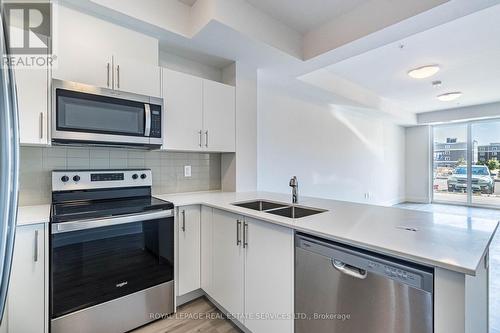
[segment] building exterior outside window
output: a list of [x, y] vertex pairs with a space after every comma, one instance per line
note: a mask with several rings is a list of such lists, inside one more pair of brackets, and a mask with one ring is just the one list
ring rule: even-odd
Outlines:
[[497, 157], [497, 153], [500, 149], [500, 143], [490, 143], [489, 145], [485, 145], [479, 146], [479, 150], [484, 152], [479, 155], [478, 160], [480, 162], [484, 163], [492, 159], [496, 159]]

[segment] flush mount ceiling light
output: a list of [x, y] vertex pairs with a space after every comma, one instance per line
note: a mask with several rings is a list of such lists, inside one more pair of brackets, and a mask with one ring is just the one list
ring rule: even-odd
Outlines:
[[440, 68], [439, 65], [426, 65], [428, 66], [424, 66], [410, 70], [408, 73], [409, 76], [416, 79], [422, 79], [430, 77], [434, 75], [438, 72]]
[[437, 97], [438, 100], [446, 102], [455, 100], [456, 99], [462, 96], [462, 93], [460, 92], [449, 92], [451, 93], [447, 93], [439, 95]]

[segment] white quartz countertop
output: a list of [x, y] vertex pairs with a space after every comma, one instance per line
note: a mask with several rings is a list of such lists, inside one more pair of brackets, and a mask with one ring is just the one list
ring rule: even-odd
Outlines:
[[[477, 268], [491, 241], [498, 226], [498, 222], [493, 220], [438, 213], [416, 211], [404, 209], [371, 205], [308, 197], [301, 197], [298, 205], [327, 209], [327, 212], [297, 219], [292, 219], [232, 205], [231, 203], [260, 199], [284, 202], [290, 202], [290, 195], [265, 192], [204, 192], [198, 193], [155, 195], [156, 197], [173, 202], [177, 206], [200, 204], [224, 210], [291, 228], [295, 230], [325, 238], [429, 266], [438, 267], [470, 275], [475, 275]], [[408, 227], [417, 231], [407, 231]]]
[[45, 205], [21, 206], [18, 209], [17, 226], [30, 225], [32, 224], [47, 223], [50, 221], [50, 204], [43, 204]]

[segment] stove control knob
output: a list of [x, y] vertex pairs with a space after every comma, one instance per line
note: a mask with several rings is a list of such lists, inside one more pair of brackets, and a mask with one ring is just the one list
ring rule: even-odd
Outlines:
[[64, 182], [65, 182], [69, 181], [69, 177], [65, 175], [61, 177], [61, 181]]
[[133, 174], [132, 177], [134, 180], [137, 179], [138, 179], [138, 175], [137, 174]]
[[80, 181], [80, 176], [76, 175], [73, 177], [73, 181], [77, 182]]
[[146, 179], [147, 177], [147, 175], [145, 174], [141, 174], [141, 179]]

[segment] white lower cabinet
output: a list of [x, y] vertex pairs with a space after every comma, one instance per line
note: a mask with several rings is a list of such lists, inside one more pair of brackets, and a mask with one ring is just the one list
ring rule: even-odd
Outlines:
[[294, 235], [292, 229], [253, 219], [245, 218], [246, 237], [245, 256], [245, 325], [252, 333], [263, 333], [267, 332], [280, 333], [293, 333], [294, 291]]
[[[207, 255], [202, 253], [202, 287], [212, 298], [229, 312], [238, 316], [239, 321], [247, 327], [252, 333], [265, 333], [269, 332], [288, 333], [293, 332], [294, 270], [294, 239], [293, 230], [213, 208], [213, 215], [210, 208], [202, 209], [202, 252], [206, 251]], [[204, 222], [208, 221], [208, 226], [204, 228]], [[204, 263], [205, 259], [212, 262]]]
[[229, 312], [235, 315], [240, 315], [244, 313], [244, 250], [241, 244], [241, 236], [237, 236], [238, 226], [242, 226], [242, 222], [237, 215], [220, 210], [214, 208], [213, 213], [213, 226], [212, 252], [213, 256], [212, 269], [212, 297], [223, 307]]
[[41, 333], [46, 332], [47, 328], [46, 323], [48, 316], [46, 304], [46, 288], [45, 290], [46, 281], [45, 266], [46, 224], [34, 224], [36, 225], [21, 226], [17, 227], [11, 274], [9, 288], [9, 293], [7, 309], [7, 325], [9, 333]]
[[200, 206], [197, 205], [179, 207], [178, 216], [178, 259], [178, 295], [183, 295], [200, 288], [201, 277], [200, 270], [200, 248], [201, 244], [200, 237]]
[[211, 207], [203, 206], [201, 208], [201, 287], [209, 296], [213, 297], [212, 279], [213, 257], [213, 248], [212, 244], [213, 230], [213, 210]]

